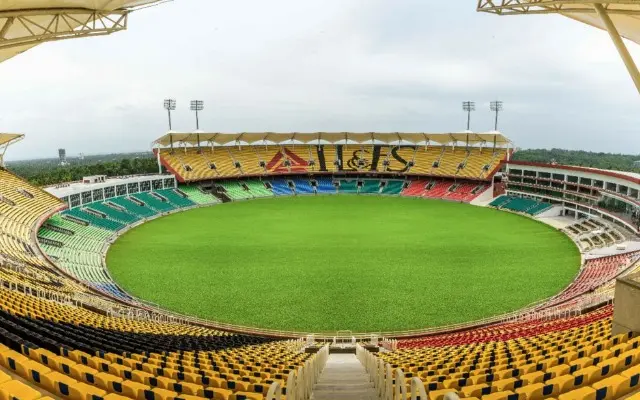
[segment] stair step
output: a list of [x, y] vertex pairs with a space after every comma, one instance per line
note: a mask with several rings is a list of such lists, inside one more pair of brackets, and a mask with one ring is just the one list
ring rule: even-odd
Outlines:
[[374, 388], [373, 384], [365, 383], [349, 383], [345, 384], [339, 383], [334, 382], [329, 384], [316, 384], [314, 390], [321, 391], [333, 390], [338, 391], [366, 391]]
[[375, 393], [371, 394], [351, 393], [338, 393], [340, 394], [332, 393], [327, 393], [323, 394], [315, 394], [310, 398], [313, 400], [376, 400], [376, 396]]
[[370, 378], [363, 366], [357, 359], [354, 354], [334, 353], [329, 355], [329, 358], [325, 367], [314, 388], [311, 399], [314, 400], [377, 400], [376, 391], [372, 382], [370, 382]]

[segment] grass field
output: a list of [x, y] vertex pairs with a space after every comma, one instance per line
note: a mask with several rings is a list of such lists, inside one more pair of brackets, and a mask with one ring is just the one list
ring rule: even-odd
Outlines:
[[232, 203], [180, 213], [149, 222], [126, 233], [112, 246], [108, 254], [108, 266], [115, 280], [131, 293], [170, 309], [218, 321], [267, 328], [320, 332], [333, 330], [374, 331], [411, 329], [468, 321], [513, 310], [556, 293], [571, 281], [579, 268], [579, 253], [569, 238], [547, 225], [509, 213], [457, 203], [403, 198], [343, 195], [270, 199]]

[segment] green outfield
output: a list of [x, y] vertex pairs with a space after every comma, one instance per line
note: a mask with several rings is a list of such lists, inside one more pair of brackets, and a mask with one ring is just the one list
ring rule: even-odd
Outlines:
[[132, 294], [173, 310], [213, 320], [256, 327], [319, 332], [346, 329], [357, 331], [382, 331], [421, 328], [473, 320], [513, 310], [556, 293], [566, 286], [579, 270], [579, 252], [569, 238], [547, 225], [510, 213], [451, 202], [392, 197], [340, 195], [329, 196], [276, 198], [232, 203], [183, 212], [151, 221], [124, 234], [109, 250], [107, 262], [115, 281]]

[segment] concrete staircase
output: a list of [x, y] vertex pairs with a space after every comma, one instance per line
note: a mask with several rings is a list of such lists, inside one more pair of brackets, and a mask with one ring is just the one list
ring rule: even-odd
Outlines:
[[363, 365], [358, 360], [354, 354], [330, 354], [325, 367], [321, 375], [312, 392], [311, 400], [376, 400], [376, 392]]

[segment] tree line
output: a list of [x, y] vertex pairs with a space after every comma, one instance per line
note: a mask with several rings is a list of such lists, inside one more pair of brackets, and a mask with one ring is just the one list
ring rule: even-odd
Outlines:
[[640, 160], [640, 155], [607, 153], [557, 149], [528, 149], [517, 151], [512, 158], [515, 160], [533, 162], [550, 163], [554, 162], [559, 164], [588, 167], [611, 170], [636, 172], [640, 172], [640, 167], [634, 166], [634, 162]]
[[156, 159], [151, 154], [143, 157], [122, 158], [118, 160], [110, 161], [86, 162], [71, 162], [67, 165], [58, 165], [58, 161], [52, 162], [48, 162], [44, 160], [34, 160], [8, 164], [6, 168], [19, 176], [38, 186], [45, 186], [80, 180], [84, 177], [94, 175], [120, 176], [151, 173], [158, 173], [158, 167]]
[[[59, 159], [50, 159], [19, 161], [8, 163], [7, 168], [16, 174], [26, 179], [35, 185], [44, 186], [80, 180], [85, 176], [96, 175], [119, 176], [152, 173], [158, 173], [157, 162], [153, 154], [149, 152], [143, 153], [113, 154], [97, 156], [91, 156], [81, 159], [68, 159], [68, 165], [59, 165]], [[546, 163], [554, 163], [622, 171], [640, 172], [640, 167], [634, 166], [634, 161], [640, 160], [640, 155], [622, 154], [556, 149], [527, 149], [514, 152], [513, 160]]]

